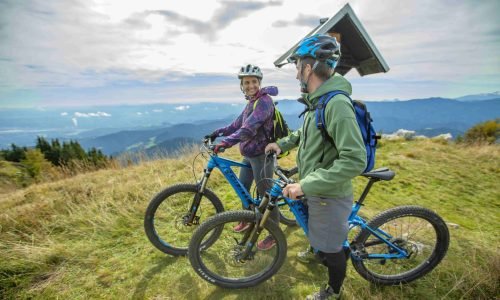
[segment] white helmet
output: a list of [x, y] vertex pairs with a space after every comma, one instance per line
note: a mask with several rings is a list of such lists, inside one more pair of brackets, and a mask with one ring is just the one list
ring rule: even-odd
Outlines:
[[259, 78], [261, 81], [263, 77], [263, 75], [259, 67], [251, 64], [247, 64], [249, 65], [242, 66], [238, 74], [238, 78], [241, 79], [246, 76], [253, 76]]

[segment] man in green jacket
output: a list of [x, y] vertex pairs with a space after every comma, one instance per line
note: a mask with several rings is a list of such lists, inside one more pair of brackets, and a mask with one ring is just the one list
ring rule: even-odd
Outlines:
[[306, 196], [309, 209], [308, 236], [311, 245], [328, 269], [329, 279], [327, 285], [314, 295], [310, 295], [307, 299], [338, 299], [346, 272], [347, 259], [342, 247], [348, 232], [348, 218], [352, 207], [353, 197], [352, 178], [362, 173], [366, 165], [366, 150], [350, 99], [343, 95], [335, 95], [325, 107], [325, 127], [328, 138], [324, 136], [322, 132], [316, 125], [315, 109], [320, 97], [328, 92], [340, 90], [351, 94], [351, 85], [341, 74], [335, 74], [334, 69], [340, 57], [340, 47], [335, 38], [325, 35], [313, 35], [300, 42], [289, 61], [295, 63], [297, 68], [297, 78], [301, 85], [302, 99], [308, 109], [302, 127], [287, 137], [266, 146], [266, 152], [273, 151], [280, 153], [298, 147], [297, 160], [300, 182], [287, 185], [283, 191], [284, 195], [292, 199]]

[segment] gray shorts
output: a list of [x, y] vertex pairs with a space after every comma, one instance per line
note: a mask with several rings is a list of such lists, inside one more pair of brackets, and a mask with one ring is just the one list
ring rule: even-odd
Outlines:
[[352, 210], [353, 195], [347, 197], [334, 199], [310, 196], [307, 197], [308, 210], [309, 214], [308, 223], [308, 228], [309, 232], [308, 236], [311, 246], [315, 249], [327, 253], [334, 253], [342, 250], [343, 242], [346, 240], [348, 232], [348, 218]]

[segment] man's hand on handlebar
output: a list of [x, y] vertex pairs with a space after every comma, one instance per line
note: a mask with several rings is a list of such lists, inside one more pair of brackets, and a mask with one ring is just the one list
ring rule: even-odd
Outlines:
[[269, 153], [273, 152], [277, 154], [275, 155], [279, 155], [282, 152], [280, 148], [277, 143], [269, 143], [265, 148], [265, 153]]
[[291, 199], [298, 200], [304, 196], [304, 194], [299, 183], [291, 183], [293, 184], [288, 184], [283, 190], [282, 192], [284, 196]]

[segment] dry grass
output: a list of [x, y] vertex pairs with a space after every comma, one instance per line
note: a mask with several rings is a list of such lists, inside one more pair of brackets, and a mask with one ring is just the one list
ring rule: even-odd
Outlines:
[[[26, 189], [0, 195], [0, 298], [11, 299], [121, 299], [125, 298], [140, 299], [302, 299], [326, 280], [326, 270], [320, 266], [303, 266], [292, 257], [308, 243], [299, 229], [283, 228], [288, 238], [289, 258], [279, 273], [266, 283], [252, 289], [231, 291], [217, 288], [198, 278], [185, 258], [176, 258], [164, 255], [150, 245], [143, 232], [142, 221], [145, 208], [153, 195], [168, 185], [181, 182], [194, 182], [192, 167], [196, 152], [188, 148], [182, 158], [147, 161], [124, 168], [101, 170], [49, 183], [34, 185]], [[435, 210], [449, 222], [458, 224], [458, 229], [450, 229], [451, 241], [449, 253], [436, 270], [412, 284], [392, 287], [375, 287], [364, 280], [350, 267], [346, 284], [347, 299], [493, 299], [499, 295], [500, 269], [498, 226], [499, 222], [500, 191], [497, 185], [500, 180], [500, 151], [498, 146], [465, 147], [431, 141], [384, 142], [378, 153], [377, 166], [387, 166], [395, 170], [398, 176], [391, 182], [377, 183], [368, 198], [362, 211], [365, 216], [372, 216], [386, 208], [407, 204], [419, 204]], [[223, 201], [227, 208], [240, 207], [236, 197], [220, 174], [214, 173], [208, 185]], [[205, 163], [200, 157], [195, 164], [196, 176], [200, 175]], [[293, 154], [280, 162], [286, 166], [294, 165]], [[365, 182], [360, 177], [355, 183], [358, 195]], [[237, 159], [239, 156], [235, 148], [224, 155]]]

